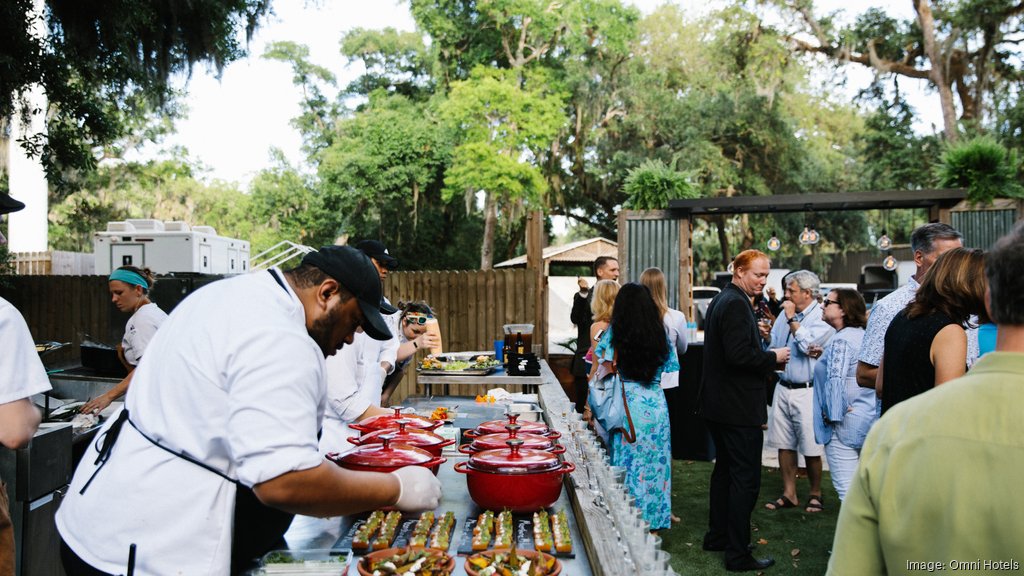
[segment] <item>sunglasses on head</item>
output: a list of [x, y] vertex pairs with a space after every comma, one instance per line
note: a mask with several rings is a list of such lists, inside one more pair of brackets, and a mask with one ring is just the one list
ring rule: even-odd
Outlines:
[[429, 316], [417, 314], [410, 314], [405, 317], [406, 322], [409, 324], [418, 324], [422, 325], [426, 323], [433, 316]]

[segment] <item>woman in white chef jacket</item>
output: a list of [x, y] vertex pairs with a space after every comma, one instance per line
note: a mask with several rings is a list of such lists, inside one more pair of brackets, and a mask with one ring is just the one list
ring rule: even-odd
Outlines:
[[113, 304], [122, 312], [131, 312], [132, 316], [127, 323], [122, 341], [118, 348], [118, 355], [129, 371], [128, 375], [115, 386], [105, 393], [93, 399], [82, 407], [82, 413], [98, 413], [125, 394], [131, 381], [134, 370], [141, 359], [146, 348], [160, 326], [167, 319], [167, 314], [148, 298], [149, 292], [155, 282], [153, 271], [130, 266], [124, 266], [117, 269], [110, 275], [108, 285]]

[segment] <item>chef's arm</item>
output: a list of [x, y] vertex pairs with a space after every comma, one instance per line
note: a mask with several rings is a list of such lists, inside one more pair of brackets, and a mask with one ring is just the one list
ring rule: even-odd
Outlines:
[[345, 515], [395, 505], [401, 492], [399, 480], [391, 474], [385, 473], [350, 471], [329, 462], [324, 462], [314, 468], [286, 473], [256, 485], [253, 489], [256, 495], [265, 505], [293, 513], [311, 516], [326, 517]]
[[385, 408], [371, 404], [355, 419], [355, 422], [360, 422], [367, 418], [380, 415], [387, 415], [395, 413], [393, 409]]
[[41, 412], [27, 397], [0, 405], [0, 444], [11, 449], [23, 448], [29, 444], [41, 420]]
[[114, 401], [125, 395], [133, 378], [134, 368], [130, 373], [116, 385], [105, 393], [95, 398], [83, 405], [81, 412], [85, 414], [97, 413], [102, 411]]

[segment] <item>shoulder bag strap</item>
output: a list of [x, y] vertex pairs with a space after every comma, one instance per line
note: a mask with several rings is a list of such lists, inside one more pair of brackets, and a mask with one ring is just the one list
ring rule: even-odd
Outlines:
[[613, 360], [612, 362], [613, 372], [619, 380], [619, 386], [628, 428], [621, 428], [625, 440], [629, 443], [635, 443], [636, 439], [636, 434], [628, 404], [625, 391], [625, 384], [617, 370], [617, 362], [618, 352], [616, 349], [613, 354]]

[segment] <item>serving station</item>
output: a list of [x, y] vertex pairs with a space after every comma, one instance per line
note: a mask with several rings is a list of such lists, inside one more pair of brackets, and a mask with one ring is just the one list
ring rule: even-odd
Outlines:
[[[585, 576], [667, 573], [647, 570], [661, 559], [667, 568], [667, 555], [656, 549], [655, 538], [649, 535], [621, 485], [622, 470], [617, 471], [607, 465], [594, 435], [583, 425], [546, 362], [541, 361], [541, 375], [536, 378], [536, 394], [517, 394], [508, 402], [476, 402], [474, 398], [441, 396], [410, 398], [404, 402], [408, 414], [425, 415], [440, 407], [448, 408], [450, 417], [437, 431], [443, 436], [455, 435], [462, 441], [444, 447], [441, 454], [447, 460], [439, 465], [437, 474], [443, 486], [443, 499], [432, 515], [439, 519], [450, 512], [455, 521], [446, 550], [456, 563], [452, 574], [466, 574], [466, 561], [474, 551], [474, 526], [488, 509], [497, 517], [502, 496], [470, 489], [465, 471], [480, 452], [475, 451], [474, 442], [495, 436], [486, 426], [499, 426], [513, 405], [521, 411], [524, 427], [515, 422], [509, 426], [510, 457], [519, 465], [517, 451], [538, 452], [544, 443], [534, 449], [522, 448], [526, 437], [551, 437], [551, 457], [541, 457], [539, 466], [557, 466], [557, 497], [542, 508], [550, 518], [559, 514], [566, 519], [570, 543], [568, 551], [550, 551], [559, 562], [562, 574]], [[357, 566], [365, 551], [353, 547], [353, 538], [370, 517], [368, 513], [331, 518], [296, 517], [285, 537], [288, 552], [300, 555], [304, 550], [335, 555], [341, 560], [353, 551], [347, 574], [360, 574]], [[514, 494], [506, 505], [512, 508], [513, 537], [519, 550], [533, 551], [536, 504], [516, 507]], [[389, 546], [407, 545], [420, 514], [402, 514]], [[495, 381], [492, 375], [474, 376], [448, 376], [462, 383], [473, 378], [483, 387]], [[509, 462], [498, 459], [496, 470]], [[519, 480], [537, 473], [526, 473]], [[524, 492], [506, 487], [509, 492]]]

